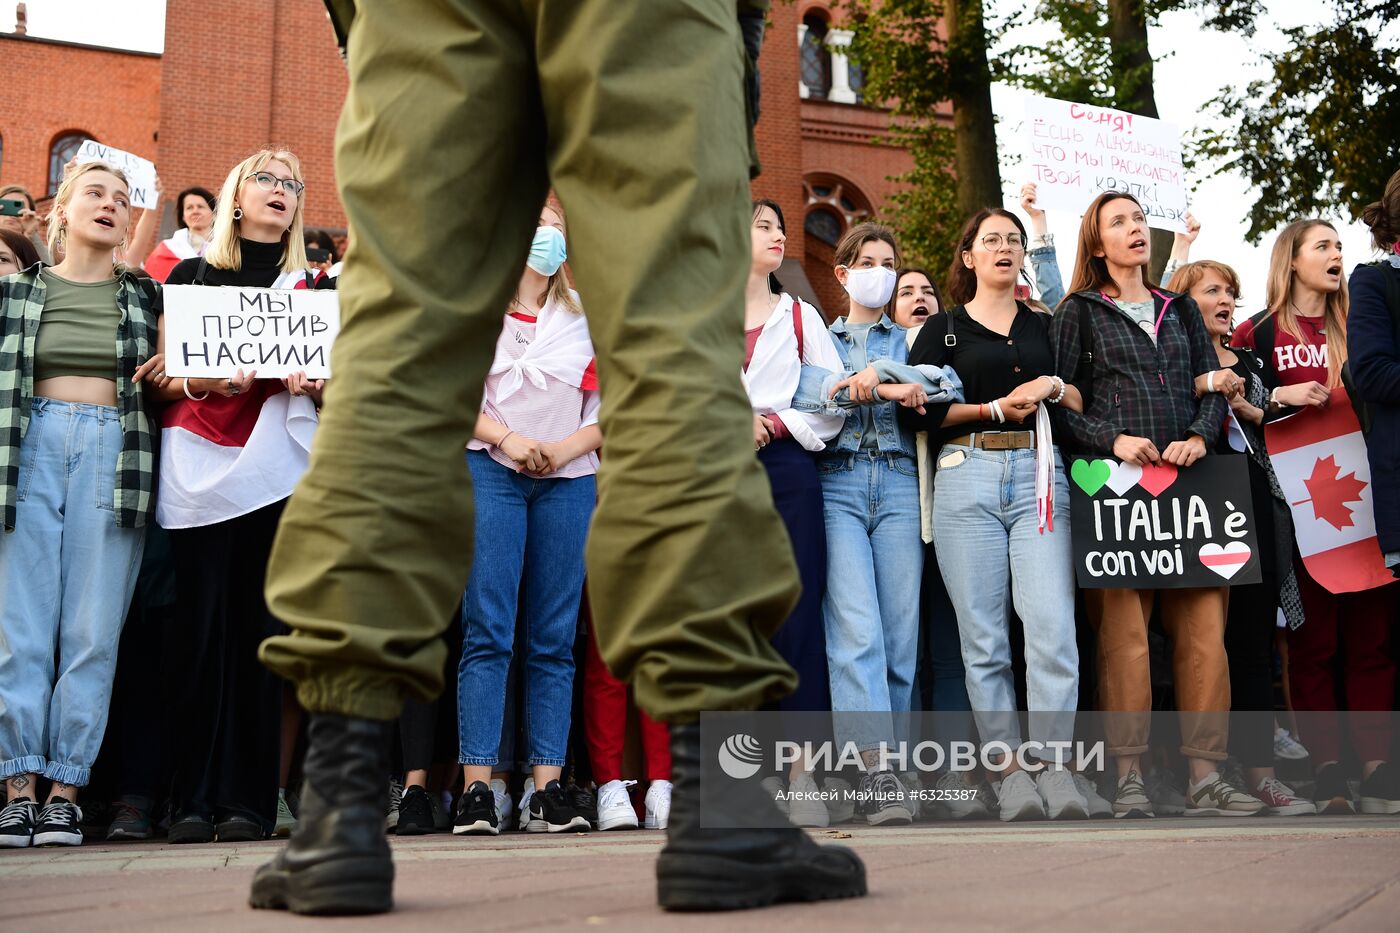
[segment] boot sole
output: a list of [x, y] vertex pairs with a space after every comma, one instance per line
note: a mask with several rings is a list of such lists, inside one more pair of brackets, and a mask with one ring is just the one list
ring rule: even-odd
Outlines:
[[1361, 813], [1371, 815], [1391, 815], [1400, 813], [1400, 800], [1393, 800], [1385, 798], [1377, 798], [1362, 796], [1360, 809]]
[[249, 901], [253, 909], [288, 910], [295, 914], [324, 916], [377, 914], [391, 911], [393, 906], [392, 889], [394, 871], [392, 863], [386, 859], [358, 858], [341, 860], [305, 868], [295, 873], [266, 867], [255, 876]]
[[783, 902], [799, 901], [806, 902], [864, 896], [868, 893], [863, 865], [855, 875], [836, 875], [816, 871], [809, 863], [786, 865], [762, 864], [714, 856], [692, 855], [669, 855], [663, 851], [657, 861], [658, 902], [664, 910], [691, 912], [752, 909]]

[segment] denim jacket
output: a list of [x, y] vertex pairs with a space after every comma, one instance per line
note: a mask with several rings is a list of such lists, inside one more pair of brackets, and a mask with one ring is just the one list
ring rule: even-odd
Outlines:
[[[961, 384], [950, 370], [934, 368], [934, 374], [926, 372], [930, 367], [913, 368], [907, 365], [908, 352], [907, 331], [884, 316], [870, 328], [866, 341], [867, 360], [880, 373], [882, 381], [921, 382], [934, 399], [944, 392], [950, 398], [961, 399]], [[847, 410], [850, 406], [844, 399], [828, 400], [827, 395], [833, 382], [854, 374], [850, 367], [851, 339], [843, 316], [831, 325], [829, 332], [846, 371], [835, 375], [819, 367], [803, 365], [793, 407], [801, 411], [833, 413]], [[879, 452], [885, 455], [913, 458], [915, 454], [914, 434], [900, 425], [896, 416], [896, 402], [882, 402], [874, 405], [873, 411]], [[818, 459], [851, 456], [860, 450], [863, 419], [848, 418], [839, 436], [817, 455]]]

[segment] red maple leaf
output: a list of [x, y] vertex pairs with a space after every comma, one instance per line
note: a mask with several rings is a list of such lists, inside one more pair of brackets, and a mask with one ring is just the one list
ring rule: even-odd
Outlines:
[[1342, 477], [1334, 455], [1317, 459], [1311, 476], [1303, 482], [1312, 496], [1311, 500], [1302, 500], [1294, 505], [1312, 501], [1315, 517], [1326, 521], [1339, 531], [1346, 527], [1355, 525], [1352, 519], [1353, 510], [1345, 503], [1360, 501], [1362, 492], [1368, 484], [1356, 478], [1354, 471]]

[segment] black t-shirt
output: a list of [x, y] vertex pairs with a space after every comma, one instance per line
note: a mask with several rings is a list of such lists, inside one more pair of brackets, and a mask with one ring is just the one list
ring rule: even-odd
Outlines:
[[[952, 367], [963, 382], [965, 403], [984, 404], [1006, 396], [1018, 386], [1039, 376], [1055, 375], [1055, 359], [1049, 335], [1050, 317], [1017, 302], [1018, 310], [1008, 334], [999, 334], [977, 323], [960, 304], [946, 312], [930, 316], [910, 350], [908, 360], [911, 365], [929, 364]], [[971, 432], [1033, 429], [1031, 418], [1024, 423], [966, 422], [944, 427], [942, 423], [952, 403], [926, 404], [926, 414], [921, 416], [911, 409], [898, 408], [900, 418], [913, 430], [925, 430], [941, 444]], [[946, 344], [950, 328], [955, 339], [953, 347]]]

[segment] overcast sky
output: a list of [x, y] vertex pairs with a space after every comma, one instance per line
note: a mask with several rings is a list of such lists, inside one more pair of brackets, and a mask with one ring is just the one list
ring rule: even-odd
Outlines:
[[[1282, 46], [1278, 25], [1295, 25], [1317, 15], [1322, 4], [1295, 2], [1275, 3], [1267, 21], [1253, 39], [1202, 30], [1200, 13], [1173, 13], [1150, 33], [1150, 47], [1157, 60], [1155, 73], [1158, 105], [1163, 119], [1175, 123], [1185, 134], [1209, 118], [1203, 106], [1225, 86], [1238, 87], [1260, 73], [1256, 64], [1258, 50]], [[163, 50], [164, 0], [27, 0], [30, 35], [150, 51]], [[1253, 196], [1239, 176], [1227, 175], [1190, 179], [1198, 185], [1191, 208], [1204, 227], [1192, 253], [1193, 258], [1213, 258], [1232, 264], [1241, 274], [1245, 298], [1240, 313], [1260, 308], [1272, 236], [1266, 236], [1259, 247], [1251, 247], [1244, 241], [1245, 218]], [[992, 95], [999, 118], [999, 144], [1003, 153], [1019, 153], [1023, 105], [1017, 91], [998, 86]], [[1347, 267], [1371, 257], [1368, 233], [1359, 224], [1340, 224]], [[1060, 246], [1062, 271], [1068, 274], [1078, 223], [1077, 217], [1050, 214], [1050, 225]], [[1024, 169], [1003, 171], [1008, 205], [1015, 206]], [[14, 0], [0, 0], [0, 32], [13, 30]]]

